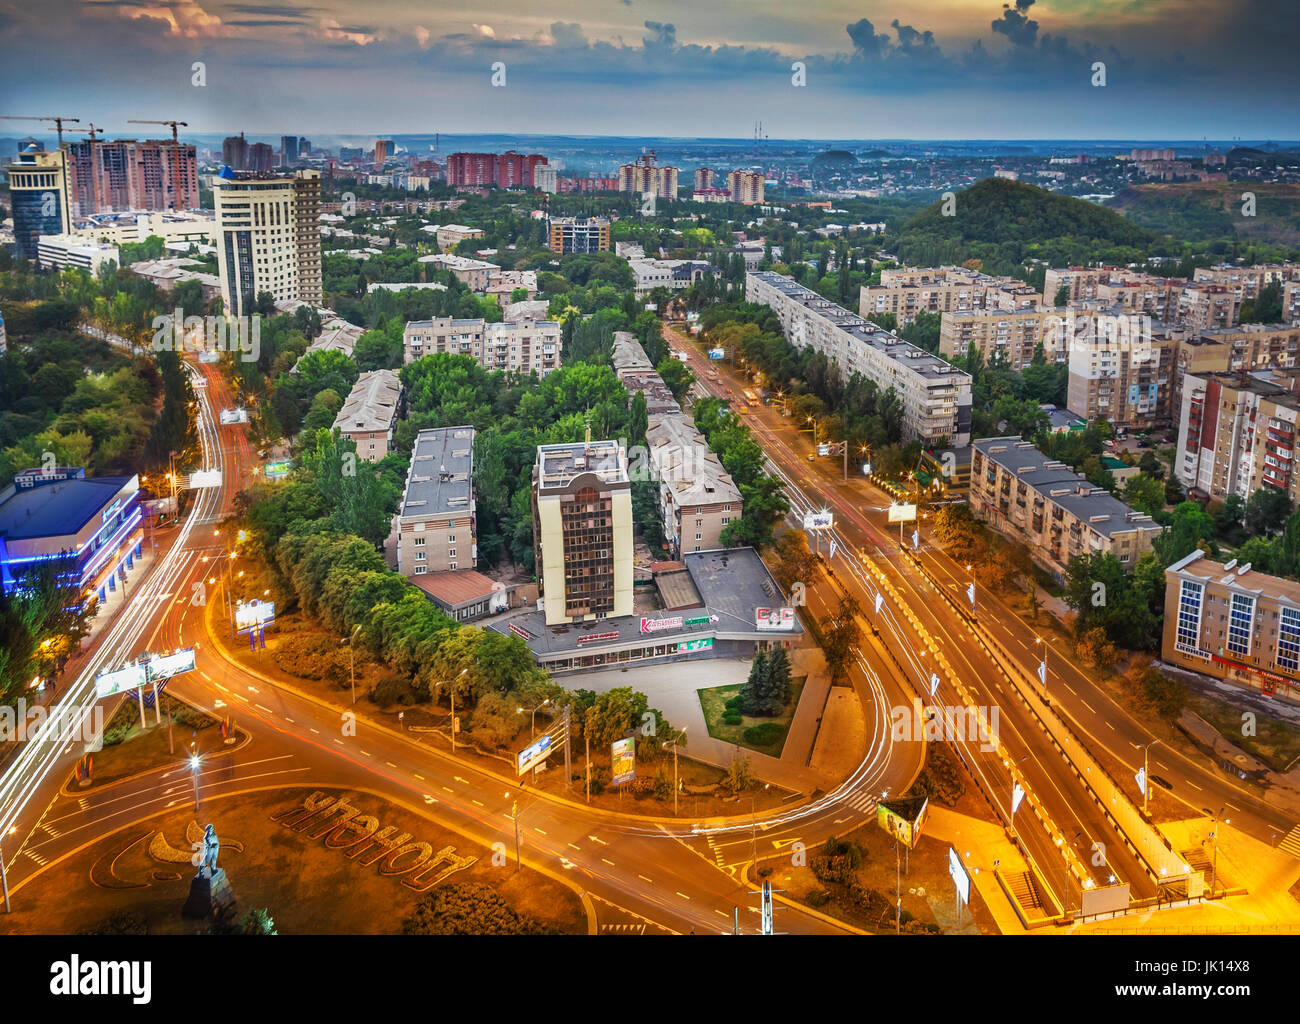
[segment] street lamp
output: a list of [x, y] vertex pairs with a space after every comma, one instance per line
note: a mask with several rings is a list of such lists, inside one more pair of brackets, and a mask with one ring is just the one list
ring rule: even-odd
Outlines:
[[[758, 870], [756, 839], [756, 792], [751, 795], [751, 814], [752, 848], [753, 864], [756, 879]], [[765, 792], [770, 788], [770, 784], [765, 783], [763, 788]]]
[[685, 739], [686, 729], [682, 729], [679, 734], [674, 734], [671, 740], [673, 747], [674, 781], [673, 783], [674, 797], [674, 816], [678, 815], [678, 795], [679, 791], [678, 772], [678, 760], [677, 756], [680, 739]]
[[199, 811], [199, 778], [200, 758], [197, 752], [195, 743], [191, 743], [191, 750], [189, 762], [193, 778], [195, 797], [195, 811]]
[[[461, 678], [468, 673], [469, 669], [465, 667], [454, 680], [447, 683], [450, 697], [451, 727], [450, 731], [451, 737], [451, 747], [453, 754], [456, 749], [456, 733], [455, 696], [455, 683]], [[435, 684], [435, 690], [444, 683], [440, 681]]]
[[349, 646], [350, 664], [351, 701], [354, 706], [356, 702], [355, 685], [355, 666], [354, 647], [353, 642], [357, 633], [362, 628], [362, 624], [357, 624], [350, 635], [346, 640]]
[[[11, 908], [3, 852], [0, 848], [0, 887], [3, 891], [3, 895], [5, 914], [11, 914]], [[17, 826], [11, 826], [6, 835], [13, 835], [17, 830]]]
[[1144, 760], [1143, 771], [1143, 814], [1147, 816], [1148, 804], [1148, 797], [1151, 784], [1149, 770], [1149, 747], [1161, 741], [1157, 738], [1151, 741], [1143, 747]]
[[1213, 898], [1217, 887], [1217, 839], [1220, 820], [1225, 824], [1229, 824], [1231, 819], [1219, 819], [1227, 805], [1225, 804], [1212, 818], [1212, 826], [1215, 830], [1210, 833], [1213, 853], [1212, 861], [1211, 899]]

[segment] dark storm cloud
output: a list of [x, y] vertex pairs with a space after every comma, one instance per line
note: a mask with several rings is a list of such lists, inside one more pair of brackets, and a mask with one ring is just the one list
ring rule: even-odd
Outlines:
[[867, 18], [863, 18], [858, 21], [846, 26], [846, 30], [852, 42], [856, 52], [867, 58], [874, 58], [883, 56], [890, 46], [890, 39], [888, 35], [883, 33], [877, 34], [872, 23]]
[[991, 23], [992, 30], [1007, 37], [1016, 46], [1032, 46], [1036, 41], [1038, 29], [1037, 21], [1029, 19], [1026, 13], [1036, 0], [1016, 0], [1014, 8], [1008, 4], [1003, 4], [1004, 10], [1001, 18]]

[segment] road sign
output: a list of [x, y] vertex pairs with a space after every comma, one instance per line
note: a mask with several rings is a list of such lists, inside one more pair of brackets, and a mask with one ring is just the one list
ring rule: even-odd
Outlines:
[[1135, 775], [1135, 779], [1140, 792], [1145, 797], [1147, 794], [1147, 780], [1145, 767], [1139, 769]]
[[950, 848], [948, 853], [949, 863], [949, 873], [954, 883], [957, 893], [963, 904], [969, 905], [970, 887], [970, 878], [960, 858], [954, 849]]
[[809, 512], [803, 516], [803, 527], [805, 531], [829, 530], [833, 528], [833, 513], [829, 511]]

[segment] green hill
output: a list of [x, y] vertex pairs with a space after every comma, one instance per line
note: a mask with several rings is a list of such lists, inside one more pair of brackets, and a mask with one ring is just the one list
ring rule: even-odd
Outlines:
[[[1189, 182], [1144, 184], [1125, 189], [1108, 202], [1108, 206], [1124, 214], [1139, 226], [1166, 233], [1188, 242], [1211, 243], [1223, 240], [1238, 241], [1246, 245], [1280, 246], [1272, 258], [1285, 258], [1285, 248], [1300, 245], [1300, 184], [1231, 181], [1227, 182]], [[1248, 191], [1256, 196], [1255, 216], [1242, 216], [1242, 194]]]
[[906, 265], [925, 266], [979, 259], [986, 271], [1005, 274], [1029, 258], [1045, 259], [1056, 265], [1102, 259], [1128, 262], [1144, 258], [1150, 252], [1166, 253], [1168, 240], [1108, 209], [1080, 199], [1058, 195], [1028, 184], [989, 177], [954, 195], [953, 216], [944, 216], [942, 200], [922, 210], [903, 225], [894, 249]]

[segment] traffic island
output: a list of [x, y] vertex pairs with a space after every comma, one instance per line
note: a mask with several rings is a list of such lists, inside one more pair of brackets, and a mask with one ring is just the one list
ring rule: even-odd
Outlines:
[[[378, 796], [353, 790], [324, 791], [286, 787], [209, 800], [198, 821], [189, 805], [118, 830], [50, 864], [11, 892], [14, 913], [0, 918], [0, 932], [8, 934], [201, 934], [244, 928], [245, 915], [265, 909], [280, 934], [396, 934], [408, 930], [491, 934], [497, 928], [585, 935], [589, 925], [580, 897], [565, 884], [525, 867], [519, 870], [504, 848], [487, 848]], [[220, 831], [220, 867], [238, 883], [235, 913], [196, 921], [181, 916], [196, 870], [193, 861], [209, 821]], [[477, 886], [468, 893], [493, 893], [481, 916], [467, 911], [465, 892], [417, 912], [422, 900], [449, 886]]]

